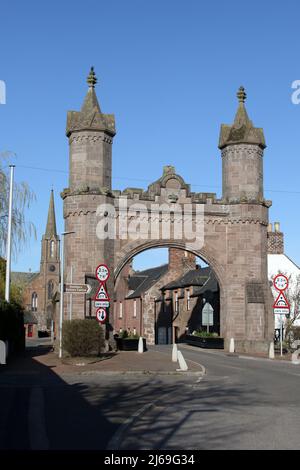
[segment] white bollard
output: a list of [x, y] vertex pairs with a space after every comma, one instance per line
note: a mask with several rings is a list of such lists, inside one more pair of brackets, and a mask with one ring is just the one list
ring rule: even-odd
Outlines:
[[181, 352], [182, 351], [178, 351], [177, 353], [179, 365], [180, 369], [176, 369], [179, 371], [187, 371], [188, 369], [188, 367], [184, 358]]
[[296, 365], [300, 364], [300, 359], [299, 361], [298, 357], [300, 354], [300, 349], [297, 349], [292, 355], [292, 363]]
[[6, 363], [6, 345], [4, 341], [0, 340], [0, 364], [5, 365]]
[[273, 340], [270, 344], [269, 349], [269, 357], [270, 359], [274, 359], [275, 357], [274, 344]]
[[175, 343], [173, 344], [172, 353], [172, 362], [177, 362], [178, 358], [178, 351], [177, 344]]
[[234, 338], [231, 338], [230, 341], [229, 351], [230, 353], [234, 353], [235, 351]]
[[139, 338], [138, 347], [138, 353], [143, 353], [144, 351], [143, 338], [141, 337]]

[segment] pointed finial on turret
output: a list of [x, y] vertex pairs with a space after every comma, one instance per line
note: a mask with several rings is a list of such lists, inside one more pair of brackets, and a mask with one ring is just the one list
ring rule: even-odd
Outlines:
[[94, 88], [96, 83], [97, 83], [97, 79], [96, 75], [94, 71], [94, 67], [92, 66], [90, 70], [90, 72], [87, 78], [87, 82], [90, 88]]
[[237, 93], [237, 96], [240, 103], [244, 103], [247, 97], [245, 90], [246, 89], [242, 86], [241, 85]]

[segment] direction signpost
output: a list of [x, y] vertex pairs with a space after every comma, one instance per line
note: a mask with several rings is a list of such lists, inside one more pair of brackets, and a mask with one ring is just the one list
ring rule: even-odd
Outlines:
[[284, 292], [288, 287], [288, 278], [282, 274], [278, 274], [273, 281], [273, 286], [279, 293], [273, 305], [274, 314], [281, 314], [281, 326], [280, 339], [280, 343], [281, 357], [283, 354], [283, 319], [282, 315], [288, 315], [290, 312], [290, 305], [284, 293]]
[[64, 287], [64, 292], [69, 293], [86, 293], [86, 294], [90, 293], [91, 289], [91, 286], [87, 284], [75, 284], [71, 283], [73, 284], [65, 284]]

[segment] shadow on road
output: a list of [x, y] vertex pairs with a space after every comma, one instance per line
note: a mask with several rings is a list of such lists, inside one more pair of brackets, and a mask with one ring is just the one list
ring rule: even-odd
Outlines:
[[0, 398], [2, 411], [0, 417], [0, 449], [100, 450], [105, 449], [120, 426], [146, 404], [153, 403], [149, 411], [132, 422], [120, 442], [120, 447], [127, 449], [203, 448], [209, 436], [210, 449], [220, 445], [225, 436], [233, 440], [243, 432], [242, 428], [237, 429], [235, 422], [222, 422], [218, 416], [225, 408], [234, 414], [242, 403], [254, 404], [255, 391], [238, 386], [227, 387], [215, 386], [208, 388], [193, 385], [194, 379], [165, 376], [97, 376], [91, 377], [71, 376], [62, 378], [55, 373], [55, 364], [46, 366], [37, 361], [36, 357], [47, 354], [50, 350], [49, 345], [28, 348], [23, 357], [14, 358], [7, 367], [0, 369]]

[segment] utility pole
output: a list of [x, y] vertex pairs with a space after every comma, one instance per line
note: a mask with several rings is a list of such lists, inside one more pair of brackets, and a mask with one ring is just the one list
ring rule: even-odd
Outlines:
[[10, 165], [10, 180], [9, 203], [8, 225], [7, 242], [7, 249], [6, 270], [6, 274], [5, 295], [5, 299], [8, 303], [10, 300], [10, 285], [11, 263], [11, 246], [12, 224], [12, 218], [13, 196], [14, 171], [15, 165]]
[[60, 308], [59, 329], [59, 358], [63, 357], [62, 356], [62, 330], [63, 316], [64, 284], [64, 241], [65, 235], [75, 233], [74, 231], [70, 231], [68, 232], [63, 232], [61, 235], [61, 264], [60, 295]]

